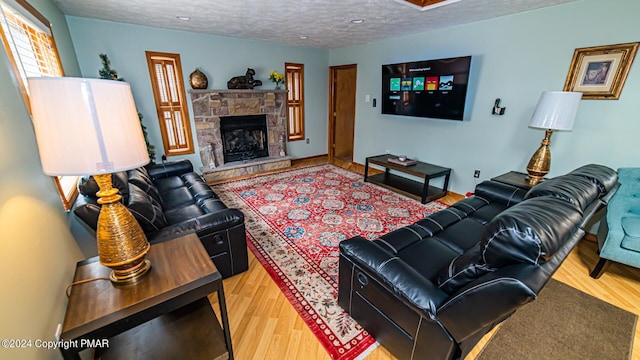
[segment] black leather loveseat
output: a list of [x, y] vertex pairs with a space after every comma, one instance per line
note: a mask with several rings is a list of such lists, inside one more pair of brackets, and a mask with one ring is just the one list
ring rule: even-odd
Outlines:
[[[205, 182], [201, 176], [194, 172], [190, 160], [153, 164], [132, 170], [112, 174], [113, 186], [118, 188], [123, 202], [140, 224], [151, 244], [191, 233], [197, 234], [223, 277], [228, 277], [248, 270], [248, 263], [244, 217], [243, 213], [236, 209], [228, 208]], [[95, 195], [99, 189], [92, 177], [84, 177], [79, 183], [79, 195], [74, 208], [74, 214], [95, 231], [100, 208]]]
[[568, 174], [538, 184], [527, 192], [509, 185], [491, 181], [483, 182], [476, 187], [474, 195], [409, 226], [398, 229], [371, 242], [358, 236], [340, 243], [338, 303], [378, 341], [400, 359], [459, 359], [464, 357], [486, 333], [522, 306], [535, 298], [583, 235], [591, 219], [604, 208], [618, 186], [616, 172], [606, 167], [597, 165], [586, 165]]

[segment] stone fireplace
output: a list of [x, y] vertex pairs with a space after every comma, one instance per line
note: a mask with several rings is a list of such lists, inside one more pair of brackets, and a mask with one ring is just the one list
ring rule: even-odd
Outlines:
[[198, 144], [200, 149], [206, 149], [210, 145], [216, 168], [205, 165], [202, 169], [203, 175], [207, 181], [215, 181], [248, 174], [291, 166], [290, 157], [286, 156], [286, 90], [189, 90], [191, 97]]

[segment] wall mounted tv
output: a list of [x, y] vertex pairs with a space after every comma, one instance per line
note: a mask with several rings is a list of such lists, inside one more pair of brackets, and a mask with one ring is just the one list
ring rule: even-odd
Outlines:
[[468, 85], [471, 56], [382, 65], [382, 113], [387, 114], [457, 120], [463, 120]]

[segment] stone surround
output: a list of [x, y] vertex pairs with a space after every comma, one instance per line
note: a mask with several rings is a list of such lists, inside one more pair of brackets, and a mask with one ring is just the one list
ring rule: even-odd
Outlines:
[[[266, 169], [280, 168], [290, 166], [290, 158], [286, 156], [286, 90], [188, 90], [191, 98], [198, 144], [201, 150], [212, 143], [216, 168], [206, 167], [202, 169], [205, 179], [210, 178], [217, 180], [231, 177], [237, 174], [249, 174]], [[240, 161], [224, 164], [223, 147], [220, 129], [220, 116], [256, 115], [261, 114], [266, 115], [268, 132], [267, 136], [269, 157], [260, 159], [258, 167], [254, 161]], [[269, 165], [270, 161], [275, 164]], [[221, 174], [210, 174], [220, 172]]]

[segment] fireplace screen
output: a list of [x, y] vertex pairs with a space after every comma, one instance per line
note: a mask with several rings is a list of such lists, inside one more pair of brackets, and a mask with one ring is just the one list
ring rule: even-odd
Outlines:
[[248, 116], [240, 116], [220, 117], [220, 126], [223, 148], [224, 162], [242, 161], [262, 157], [269, 157], [268, 148], [266, 119], [266, 115], [252, 115]]

